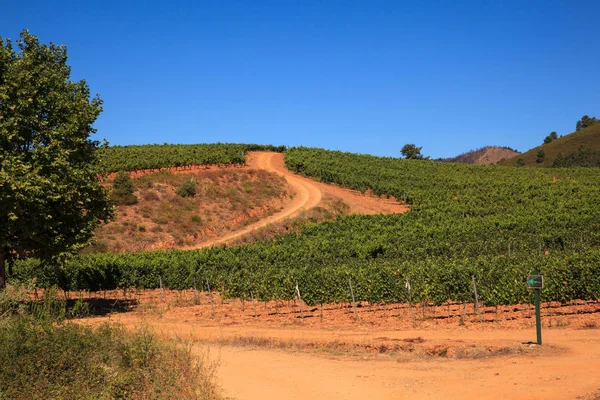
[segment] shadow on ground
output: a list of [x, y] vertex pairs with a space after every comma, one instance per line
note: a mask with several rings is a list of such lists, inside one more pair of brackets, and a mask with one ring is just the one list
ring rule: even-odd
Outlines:
[[81, 304], [82, 301], [86, 307], [88, 316], [104, 316], [115, 313], [122, 313], [132, 311], [138, 303], [136, 300], [126, 299], [113, 299], [92, 298], [88, 299], [84, 299], [80, 300], [76, 299], [68, 299], [66, 306], [68, 311], [73, 311], [78, 307], [77, 303]]

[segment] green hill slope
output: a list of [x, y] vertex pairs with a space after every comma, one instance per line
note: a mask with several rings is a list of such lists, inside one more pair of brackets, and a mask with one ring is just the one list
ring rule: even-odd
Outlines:
[[[509, 159], [499, 162], [500, 165], [508, 165], [517, 166], [519, 158], [523, 160], [525, 166], [539, 167], [542, 166], [551, 166], [560, 153], [563, 157], [578, 153], [580, 148], [596, 150], [600, 156], [600, 122], [589, 127], [562, 137], [555, 140], [548, 144], [544, 144], [534, 148], [526, 152]], [[544, 151], [544, 160], [540, 163], [536, 162], [539, 149]]]

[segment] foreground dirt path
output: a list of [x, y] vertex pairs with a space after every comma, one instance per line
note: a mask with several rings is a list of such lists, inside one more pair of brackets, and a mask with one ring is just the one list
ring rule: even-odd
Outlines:
[[[205, 355], [208, 346], [210, 358], [218, 364], [217, 379], [226, 396], [241, 400], [309, 399], [313, 400], [344, 399], [597, 399], [600, 394], [600, 337], [598, 329], [564, 328], [544, 329], [544, 347], [526, 343], [536, 337], [534, 328], [476, 330], [460, 327], [441, 326], [439, 330], [429, 329], [383, 330], [361, 326], [354, 329], [344, 325], [340, 330], [305, 328], [299, 323], [294, 326], [262, 327], [258, 321], [254, 325], [206, 326], [212, 322], [204, 320], [175, 320], [166, 315], [123, 315], [113, 318], [131, 328], [146, 323], [153, 327], [160, 335], [194, 343], [193, 350]], [[372, 345], [380, 339], [402, 343], [418, 340], [431, 349], [460, 347], [468, 351], [463, 358], [450, 358], [407, 352], [388, 354], [348, 350], [348, 346], [336, 348], [337, 343]], [[468, 353], [469, 348], [480, 351], [490, 347], [507, 350], [507, 355], [487, 356], [478, 352]]]
[[[225, 394], [241, 400], [268, 399], [423, 399], [594, 399], [600, 386], [598, 371], [600, 364], [600, 339], [597, 332], [587, 331], [564, 330], [551, 332], [547, 335], [547, 349], [540, 355], [508, 356], [478, 360], [434, 360], [399, 362], [394, 360], [362, 360], [324, 357], [303, 353], [292, 353], [274, 350], [233, 347], [212, 347], [211, 354], [220, 364], [218, 375]], [[500, 332], [473, 335], [453, 332], [441, 335], [474, 343], [498, 340], [499, 336], [508, 341], [520, 342], [528, 337], [521, 332]], [[418, 334], [434, 340], [438, 334], [431, 332], [405, 332], [411, 335]]]
[[[239, 298], [222, 301], [217, 292], [213, 295], [214, 309], [208, 293], [153, 290], [128, 296], [138, 304], [129, 311], [86, 320], [94, 324], [110, 319], [132, 329], [147, 324], [160, 335], [193, 344], [193, 350], [203, 355], [210, 347], [210, 357], [219, 364], [216, 376], [226, 395], [242, 400], [263, 399], [438, 399], [600, 399], [600, 302], [575, 301], [567, 305], [545, 304], [542, 313], [544, 346], [540, 347], [527, 343], [535, 338], [535, 322], [530, 304], [482, 308], [483, 323], [469, 303], [467, 315], [461, 305], [445, 305], [432, 308], [422, 315], [420, 309], [415, 321], [406, 304], [375, 305], [361, 304], [357, 321], [350, 306], [325, 304], [323, 320], [318, 308], [305, 307], [303, 318], [293, 302], [270, 302], [257, 304], [256, 313], [250, 300], [243, 307]], [[104, 300], [114, 305], [124, 294], [115, 290]]]
[[317, 206], [325, 193], [341, 198], [350, 208], [350, 213], [370, 214], [383, 213], [399, 213], [408, 211], [410, 207], [400, 204], [395, 199], [385, 199], [374, 196], [364, 195], [359, 192], [317, 182], [293, 173], [285, 167], [284, 154], [272, 152], [254, 152], [247, 155], [248, 168], [264, 170], [282, 175], [294, 192], [294, 198], [280, 211], [255, 223], [249, 225], [244, 228], [228, 234], [219, 238], [212, 239], [184, 249], [195, 249], [218, 245], [227, 244], [233, 240], [271, 224], [297, 215], [301, 212]]
[[[498, 398], [525, 399], [573, 399], [580, 395], [590, 394], [600, 387], [597, 371], [600, 366], [600, 343], [596, 334], [592, 335], [587, 332], [561, 332], [549, 335], [549, 343], [566, 346], [566, 354], [534, 357], [504, 357], [493, 360], [441, 360], [401, 363], [390, 360], [365, 361], [330, 359], [303, 354], [292, 354], [276, 351], [223, 347], [220, 353], [220, 377], [227, 394], [244, 400], [285, 398], [290, 399], [419, 399], [423, 398], [474, 399]], [[521, 336], [508, 333], [507, 337], [522, 340]]]

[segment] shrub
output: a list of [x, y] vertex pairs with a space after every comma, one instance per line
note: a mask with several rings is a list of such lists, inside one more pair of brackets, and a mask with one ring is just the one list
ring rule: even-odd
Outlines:
[[[51, 296], [48, 300], [37, 302], [28, 301], [26, 297], [13, 302], [12, 311], [0, 315], [0, 398], [5, 399], [117, 399], [160, 399], [164, 398], [191, 399], [218, 399], [213, 381], [213, 367], [194, 357], [189, 349], [161, 340], [146, 328], [141, 328], [132, 333], [117, 325], [108, 323], [94, 328], [89, 326], [64, 321], [61, 316], [74, 314], [66, 311], [66, 303]], [[0, 310], [7, 304], [6, 296], [0, 296]], [[63, 310], [58, 315], [55, 310]]]
[[176, 194], [182, 197], [192, 197], [196, 195], [196, 185], [194, 180], [190, 180], [185, 182], [176, 189]]
[[549, 135], [545, 137], [544, 142], [544, 144], [548, 144], [557, 139], [558, 137], [556, 132], [554, 131], [549, 134]]
[[539, 149], [537, 153], [536, 163], [543, 163], [545, 158], [545, 153], [543, 149]]
[[113, 189], [111, 198], [114, 203], [120, 205], [129, 205], [136, 204], [138, 201], [137, 197], [133, 194], [134, 192], [134, 187], [133, 182], [129, 174], [125, 172], [121, 171], [116, 175], [113, 185]]

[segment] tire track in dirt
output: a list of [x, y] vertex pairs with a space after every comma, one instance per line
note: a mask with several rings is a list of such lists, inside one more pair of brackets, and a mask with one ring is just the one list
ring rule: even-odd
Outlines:
[[285, 178], [288, 184], [294, 192], [293, 199], [280, 211], [255, 223], [249, 225], [243, 228], [220, 237], [211, 239], [192, 246], [185, 247], [184, 249], [196, 249], [226, 244], [233, 240], [271, 224], [293, 217], [304, 211], [317, 206], [325, 193], [341, 199], [350, 206], [350, 213], [365, 214], [390, 213], [399, 213], [408, 211], [409, 207], [399, 203], [394, 199], [385, 199], [374, 196], [365, 195], [359, 192], [317, 182], [293, 173], [285, 167], [284, 157], [283, 153], [267, 152], [252, 152], [247, 155], [248, 168], [265, 170], [271, 172], [277, 173]]

